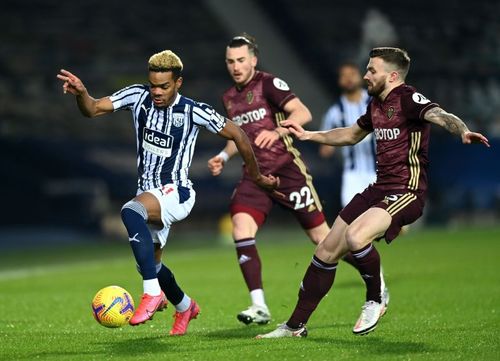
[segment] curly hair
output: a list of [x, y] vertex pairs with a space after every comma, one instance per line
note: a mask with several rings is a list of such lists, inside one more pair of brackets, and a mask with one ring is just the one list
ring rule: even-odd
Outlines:
[[174, 79], [177, 79], [181, 76], [183, 68], [183, 64], [181, 60], [175, 53], [170, 50], [165, 50], [151, 56], [148, 62], [148, 67], [149, 71], [158, 72], [167, 72], [171, 71], [174, 75]]

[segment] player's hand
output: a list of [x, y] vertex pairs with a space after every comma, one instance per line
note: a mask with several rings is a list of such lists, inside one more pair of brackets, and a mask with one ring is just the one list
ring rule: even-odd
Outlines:
[[81, 95], [85, 93], [86, 89], [81, 80], [73, 74], [67, 70], [61, 69], [59, 75], [58, 73], [57, 78], [63, 81], [63, 91], [65, 95], [68, 92], [74, 95]]
[[274, 143], [281, 138], [278, 132], [274, 130], [262, 130], [256, 138], [254, 142], [256, 146], [262, 149], [263, 148], [267, 148], [267, 149], [271, 148]]
[[280, 185], [280, 181], [279, 177], [275, 177], [272, 175], [267, 176], [261, 175], [255, 181], [256, 184], [260, 187], [268, 191], [270, 191], [274, 194], [280, 197], [285, 198], [284, 194], [276, 190], [279, 186]]
[[296, 122], [291, 120], [284, 120], [282, 121], [281, 121], [280, 125], [288, 129], [297, 139], [302, 140], [308, 140], [309, 138], [309, 132], [308, 132], [300, 125]]
[[208, 167], [210, 171], [212, 176], [217, 176], [221, 174], [224, 167], [224, 163], [225, 163], [222, 157], [218, 155], [213, 157], [208, 160]]
[[481, 143], [488, 147], [490, 147], [489, 141], [486, 137], [479, 133], [467, 131], [462, 134], [462, 140], [463, 144]]

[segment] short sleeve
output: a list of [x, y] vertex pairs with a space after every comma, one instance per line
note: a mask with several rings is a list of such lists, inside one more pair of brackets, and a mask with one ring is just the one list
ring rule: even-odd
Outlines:
[[411, 92], [405, 92], [401, 99], [402, 110], [405, 117], [409, 119], [419, 119], [423, 120], [426, 112], [430, 109], [439, 106], [437, 103], [432, 102], [420, 93], [415, 91]]
[[193, 115], [193, 122], [197, 125], [205, 128], [213, 133], [218, 133], [224, 129], [226, 122], [226, 118], [221, 115], [214, 110], [210, 105], [203, 103], [196, 102], [192, 109]]
[[113, 105], [114, 111], [132, 109], [139, 100], [142, 94], [144, 93], [145, 89], [144, 85], [136, 84], [122, 89], [116, 92], [109, 97]]
[[357, 121], [358, 126], [364, 130], [369, 132], [373, 132], [373, 125], [371, 117], [371, 113], [370, 109], [371, 105], [371, 100], [367, 106], [367, 108], [365, 114], [360, 117]]
[[265, 98], [275, 105], [277, 107], [281, 109], [285, 106], [286, 103], [296, 97], [296, 96], [290, 89], [287, 83], [281, 79], [276, 77], [269, 76], [263, 79], [263, 91]]
[[332, 106], [331, 106], [324, 115], [322, 121], [322, 122], [320, 130], [324, 131], [336, 128], [340, 126], [342, 114], [341, 115], [340, 107], [336, 104]]

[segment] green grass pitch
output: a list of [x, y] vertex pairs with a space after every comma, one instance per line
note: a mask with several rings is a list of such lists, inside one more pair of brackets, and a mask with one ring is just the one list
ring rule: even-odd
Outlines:
[[129, 290], [137, 303], [141, 290], [141, 283], [127, 243], [82, 246], [60, 249], [55, 253], [3, 252], [0, 257], [0, 359], [6, 360], [327, 360], [500, 360], [500, 228], [464, 228], [456, 230], [414, 230], [391, 245], [379, 244], [391, 298], [388, 312], [374, 332], [365, 337], [353, 336], [351, 330], [363, 302], [364, 288], [358, 274], [347, 264], [340, 265], [334, 287], [320, 305], [309, 322], [309, 338], [303, 339], [258, 340], [252, 338], [259, 333], [269, 331], [288, 317], [295, 304], [298, 286], [312, 255], [313, 248], [299, 231], [264, 231], [259, 238], [267, 300], [273, 314], [273, 322], [266, 326], [245, 326], [237, 322], [235, 315], [248, 305], [249, 300], [232, 247], [204, 245], [196, 248], [178, 247], [181, 242], [174, 231], [165, 258], [183, 287], [203, 308], [200, 317], [191, 323], [188, 335], [181, 337], [168, 337], [168, 331], [172, 322], [172, 305], [143, 326], [106, 329], [92, 319], [90, 302], [95, 292], [103, 286], [117, 284]]

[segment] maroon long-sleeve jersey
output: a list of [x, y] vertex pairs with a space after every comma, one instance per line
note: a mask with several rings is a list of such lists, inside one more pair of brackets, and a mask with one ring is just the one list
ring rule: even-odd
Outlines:
[[363, 129], [374, 133], [376, 142], [377, 178], [375, 186], [388, 190], [405, 189], [417, 192], [425, 192], [427, 188], [427, 174], [430, 125], [424, 118], [425, 113], [430, 109], [438, 106], [416, 91], [413, 87], [403, 84], [391, 91], [383, 102], [374, 97], [367, 107], [367, 112], [357, 120], [358, 125]]
[[288, 136], [275, 142], [270, 149], [261, 149], [255, 145], [255, 140], [262, 130], [275, 130], [280, 121], [285, 119], [286, 115], [283, 109], [286, 103], [296, 97], [289, 87], [286, 82], [268, 73], [257, 71], [251, 81], [243, 87], [232, 86], [223, 95], [223, 101], [228, 117], [243, 129], [249, 138], [262, 174], [271, 174], [285, 165], [293, 161], [298, 156], [298, 151], [293, 147], [292, 138]]

